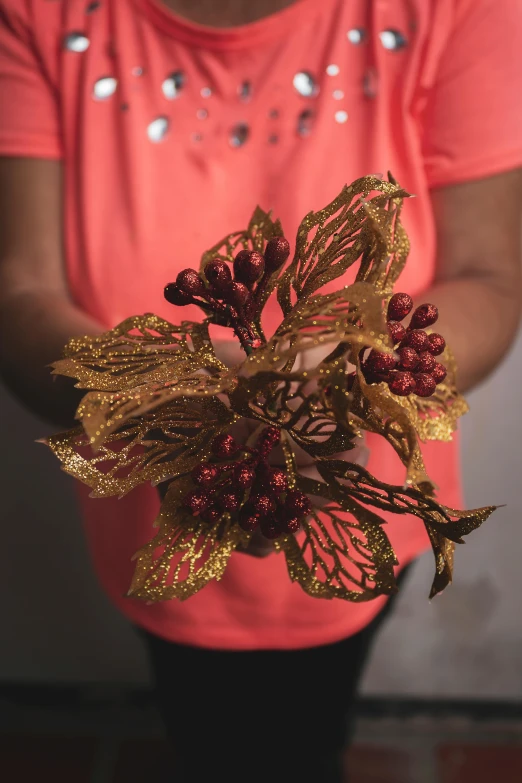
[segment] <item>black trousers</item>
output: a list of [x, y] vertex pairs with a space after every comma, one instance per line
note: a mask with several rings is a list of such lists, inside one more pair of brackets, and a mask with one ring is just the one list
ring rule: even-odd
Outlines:
[[155, 678], [157, 700], [174, 752], [172, 783], [240, 783], [341, 783], [343, 779], [343, 757], [353, 729], [354, 708], [359, 681], [376, 634], [392, 605], [393, 598], [375, 620], [360, 632], [340, 642], [318, 647], [295, 650], [222, 651], [178, 645], [141, 631], [147, 645]]

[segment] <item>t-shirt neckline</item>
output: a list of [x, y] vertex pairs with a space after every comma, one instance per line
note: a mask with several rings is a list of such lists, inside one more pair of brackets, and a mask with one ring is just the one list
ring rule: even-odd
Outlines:
[[153, 23], [165, 33], [185, 43], [207, 48], [222, 49], [239, 49], [284, 36], [289, 29], [313, 16], [317, 10], [323, 10], [332, 0], [298, 0], [283, 9], [252, 23], [229, 28], [219, 28], [201, 25], [179, 16], [159, 0], [134, 0]]

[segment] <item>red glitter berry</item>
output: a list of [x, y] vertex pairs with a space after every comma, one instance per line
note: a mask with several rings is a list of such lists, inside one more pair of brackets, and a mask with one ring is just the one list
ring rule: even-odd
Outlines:
[[424, 373], [431, 373], [433, 369], [437, 363], [435, 359], [432, 354], [428, 351], [423, 351], [419, 356], [419, 361], [417, 367], [417, 372]]
[[239, 451], [239, 446], [233, 436], [229, 434], [223, 434], [216, 436], [212, 442], [212, 452], [220, 459], [226, 459], [231, 457]]
[[234, 483], [243, 488], [251, 486], [255, 478], [256, 472], [254, 468], [250, 466], [246, 465], [238, 465], [235, 469], [233, 475], [233, 479]]
[[250, 497], [250, 502], [257, 513], [262, 514], [260, 515], [265, 516], [275, 510], [276, 504], [273, 498], [266, 494], [257, 494]]
[[188, 493], [183, 500], [183, 505], [190, 510], [193, 515], [197, 515], [206, 509], [212, 499], [211, 494], [201, 489], [195, 489]]
[[396, 360], [393, 355], [372, 350], [367, 361], [367, 368], [373, 373], [386, 373], [393, 369], [396, 365]]
[[213, 483], [216, 479], [219, 473], [217, 467], [207, 462], [203, 462], [192, 470], [191, 476], [194, 483], [203, 486], [207, 486]]
[[301, 526], [301, 522], [299, 518], [295, 517], [290, 517], [285, 520], [284, 526], [284, 530], [289, 533], [293, 533], [294, 534], [298, 532]]
[[419, 353], [428, 349], [429, 343], [428, 337], [424, 331], [420, 330], [415, 330], [408, 332], [401, 344], [401, 347], [410, 347]]
[[395, 321], [391, 320], [393, 321], [388, 321], [387, 326], [391, 339], [394, 345], [398, 344], [403, 340], [406, 335], [406, 329], [399, 321]]
[[216, 522], [221, 516], [223, 512], [216, 505], [212, 505], [207, 508], [201, 512], [201, 519], [207, 523], [212, 524]]
[[235, 511], [240, 507], [242, 498], [241, 498], [240, 494], [231, 489], [223, 491], [218, 500], [219, 505], [223, 510], [230, 511]]
[[164, 297], [170, 304], [178, 306], [184, 306], [188, 304], [192, 301], [191, 295], [186, 293], [180, 289], [176, 283], [169, 283], [164, 289]]
[[406, 346], [407, 347], [400, 348], [398, 352], [399, 357], [399, 365], [401, 369], [410, 371], [415, 370], [419, 362], [419, 354], [413, 348]]
[[435, 323], [438, 319], [438, 310], [435, 305], [426, 303], [417, 307], [412, 316], [409, 327], [411, 329], [415, 329], [419, 328], [423, 329], [428, 327]]
[[265, 266], [265, 262], [263, 256], [256, 251], [243, 250], [239, 252], [234, 261], [234, 275], [236, 280], [250, 287], [262, 276]]
[[288, 241], [285, 237], [281, 236], [279, 237], [274, 237], [267, 243], [264, 254], [265, 264], [265, 269], [268, 273], [272, 273], [284, 265], [290, 253], [290, 245]]
[[179, 289], [185, 293], [192, 296], [198, 296], [204, 294], [206, 290], [205, 286], [198, 273], [194, 269], [188, 268], [181, 271], [176, 278], [176, 283]]
[[268, 484], [272, 490], [277, 494], [284, 492], [288, 489], [288, 482], [287, 477], [284, 471], [280, 469], [275, 468], [270, 470], [267, 476], [267, 480]]
[[411, 311], [413, 307], [413, 300], [407, 293], [397, 293], [392, 296], [388, 305], [387, 316], [387, 320], [398, 321], [402, 321]]
[[243, 283], [234, 281], [230, 286], [226, 293], [226, 297], [229, 302], [236, 307], [240, 308], [244, 306], [248, 300], [250, 295], [249, 289]]
[[436, 382], [432, 375], [425, 373], [419, 373], [415, 375], [415, 394], [421, 397], [428, 397], [432, 395], [436, 388], [437, 383]]
[[229, 265], [225, 262], [219, 259], [214, 259], [207, 263], [204, 269], [205, 276], [212, 288], [221, 293], [225, 291], [232, 284], [232, 275]]
[[261, 515], [254, 513], [251, 508], [249, 511], [241, 515], [239, 520], [239, 524], [242, 529], [248, 532], [253, 532], [259, 525], [261, 521]]
[[281, 535], [282, 531], [281, 525], [272, 515], [261, 520], [260, 527], [262, 534], [267, 538], [272, 540], [277, 538]]
[[399, 396], [408, 396], [415, 389], [415, 380], [411, 372], [402, 372], [398, 371], [393, 373], [389, 382], [389, 387], [391, 392]]
[[281, 431], [279, 428], [271, 426], [264, 431], [263, 435], [265, 440], [268, 441], [274, 445], [279, 442], [281, 435]]
[[446, 344], [445, 340], [443, 336], [437, 333], [431, 333], [428, 337], [429, 344], [427, 350], [434, 356], [442, 354], [445, 348]]
[[446, 378], [447, 374], [447, 370], [445, 366], [439, 362], [435, 361], [435, 365], [430, 373], [433, 378], [437, 384], [441, 383]]
[[309, 498], [302, 492], [298, 490], [291, 490], [286, 493], [285, 506], [286, 510], [293, 516], [301, 517], [311, 512], [311, 504]]
[[258, 440], [257, 447], [262, 458], [265, 459], [274, 447], [280, 441], [281, 433], [279, 429], [275, 427], [270, 427], [262, 432]]

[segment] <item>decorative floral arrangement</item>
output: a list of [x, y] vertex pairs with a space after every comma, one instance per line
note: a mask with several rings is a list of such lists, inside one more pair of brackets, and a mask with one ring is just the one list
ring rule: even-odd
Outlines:
[[[435, 555], [436, 569], [431, 595], [441, 592], [451, 580], [454, 545], [488, 518], [494, 507], [462, 512], [439, 505], [424, 466], [418, 440], [450, 440], [458, 417], [468, 409], [455, 387], [455, 363], [442, 335], [427, 331], [437, 320], [437, 308], [428, 304], [418, 307], [404, 324], [414, 305], [408, 294], [392, 292], [407, 258], [409, 242], [399, 218], [404, 198], [408, 196], [389, 175], [389, 182], [370, 176], [355, 181], [324, 209], [308, 214], [299, 226], [293, 258], [279, 222], [257, 207], [247, 229], [228, 236], [203, 255], [199, 271], [185, 268], [165, 290], [166, 299], [176, 307], [176, 321], [183, 305], [197, 303], [206, 315], [202, 322], [182, 321], [179, 327], [151, 314], [130, 318], [103, 335], [72, 339], [52, 372], [77, 379], [77, 386], [87, 390], [76, 412], [80, 427], [48, 439], [64, 470], [92, 487], [92, 497], [122, 496], [142, 482], [169, 482], [156, 523], [157, 534], [139, 550], [129, 595], [151, 601], [190, 597], [213, 579], [221, 579], [233, 550], [246, 548], [252, 536], [263, 534], [286, 559], [289, 574], [310, 596], [362, 601], [395, 591], [394, 566], [398, 563], [378, 511], [415, 515], [426, 527]], [[363, 431], [377, 433], [389, 442], [406, 469], [404, 486], [385, 485], [360, 465], [340, 457], [358, 445]], [[211, 323], [227, 327], [245, 351], [244, 362], [231, 368], [216, 357], [209, 330]], [[261, 313], [270, 295], [276, 294], [283, 319], [269, 339], [262, 330]], [[357, 263], [355, 282], [326, 295], [319, 290]], [[295, 455], [301, 448], [315, 461], [316, 478], [301, 474]], [[230, 431], [241, 418], [249, 420], [251, 434], [243, 443]], [[316, 348], [322, 348], [322, 360], [306, 362]], [[284, 468], [270, 463], [277, 448]]]

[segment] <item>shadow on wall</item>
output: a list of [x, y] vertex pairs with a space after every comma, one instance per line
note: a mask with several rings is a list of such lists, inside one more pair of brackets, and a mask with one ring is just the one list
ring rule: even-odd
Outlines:
[[61, 472], [53, 455], [35, 440], [51, 433], [44, 424], [21, 408], [4, 388], [0, 388], [1, 441], [9, 445], [3, 453], [0, 490], [2, 499], [2, 539], [0, 577], [0, 611], [7, 634], [0, 650], [0, 680], [33, 680], [87, 682], [147, 682], [148, 674], [144, 653], [131, 628], [106, 599], [91, 569], [73, 491], [73, 479]]
[[[472, 410], [463, 423], [463, 460], [467, 507], [492, 503], [507, 504], [457, 552], [457, 576], [455, 584], [430, 604], [427, 599], [433, 566], [430, 554], [418, 562], [376, 647], [365, 680], [366, 694], [442, 697], [520, 699], [522, 695], [522, 626], [517, 598], [522, 594], [520, 555], [522, 548], [522, 500], [519, 465], [522, 461], [522, 418], [520, 414], [520, 383], [522, 379], [522, 337], [500, 370], [469, 398]], [[0, 610], [7, 633], [0, 649], [0, 680], [147, 683], [148, 672], [144, 653], [131, 628], [108, 603], [91, 572], [73, 496], [72, 481], [60, 471], [50, 452], [33, 442], [47, 433], [43, 425], [20, 408], [5, 391], [1, 391], [1, 432], [4, 449], [1, 474], [2, 536], [0, 579]]]

